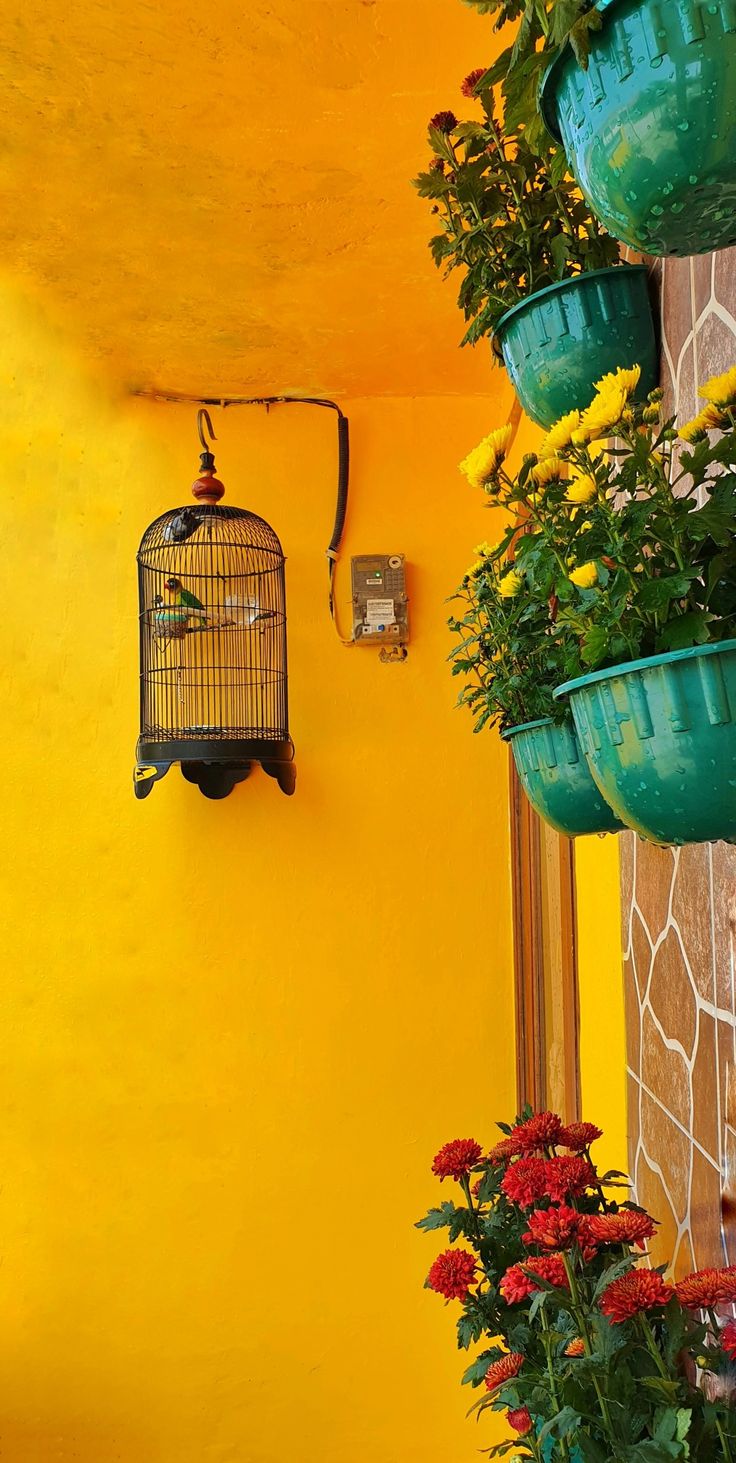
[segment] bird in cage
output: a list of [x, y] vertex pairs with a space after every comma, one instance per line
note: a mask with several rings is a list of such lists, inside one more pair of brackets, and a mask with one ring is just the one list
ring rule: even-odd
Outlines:
[[175, 543], [183, 543], [200, 527], [200, 518], [194, 510], [189, 507], [185, 507], [172, 517], [164, 527], [162, 535], [166, 542]]
[[171, 576], [164, 581], [164, 589], [166, 597], [166, 608], [184, 617], [185, 630], [202, 630], [206, 628], [208, 621], [208, 615], [204, 605], [192, 592], [184, 587], [181, 580], [175, 576]]

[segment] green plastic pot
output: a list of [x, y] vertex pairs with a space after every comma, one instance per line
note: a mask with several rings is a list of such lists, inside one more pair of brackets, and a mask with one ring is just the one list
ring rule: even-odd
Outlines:
[[531, 805], [540, 816], [560, 833], [572, 838], [584, 834], [618, 831], [622, 827], [597, 789], [580, 748], [571, 716], [560, 725], [549, 719], [538, 720], [511, 728], [502, 735], [510, 742], [518, 775]]
[[499, 322], [494, 339], [525, 413], [540, 425], [548, 429], [558, 418], [575, 408], [585, 409], [593, 398], [596, 382], [609, 371], [640, 364], [642, 368], [638, 394], [641, 398], [659, 384], [659, 357], [645, 266], [621, 265], [578, 275], [537, 292], [508, 311]]
[[560, 685], [554, 695], [568, 697], [580, 743], [598, 788], [621, 821], [648, 840], [660, 844], [680, 844], [718, 840], [736, 842], [736, 639], [629, 662]]
[[613, 235], [635, 249], [654, 255], [688, 255], [702, 253], [736, 244], [736, 3], [727, 0], [597, 0], [603, 28], [592, 36], [588, 69], [582, 70], [568, 45], [550, 65], [543, 80], [540, 99], [543, 116], [552, 135], [563, 143], [570, 167], [593, 211]]

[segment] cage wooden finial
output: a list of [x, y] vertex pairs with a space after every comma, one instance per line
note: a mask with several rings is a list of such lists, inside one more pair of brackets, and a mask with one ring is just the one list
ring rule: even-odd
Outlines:
[[204, 434], [204, 422], [206, 424], [211, 440], [217, 440], [212, 425], [209, 413], [205, 408], [199, 408], [197, 416], [197, 429], [203, 450], [200, 456], [200, 474], [190, 488], [196, 500], [204, 503], [215, 504], [224, 496], [225, 490], [224, 485], [215, 475], [215, 460]]

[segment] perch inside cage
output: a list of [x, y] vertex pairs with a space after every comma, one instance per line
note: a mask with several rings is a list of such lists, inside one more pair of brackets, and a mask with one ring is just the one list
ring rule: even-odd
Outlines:
[[288, 728], [286, 633], [284, 555], [277, 535], [263, 519], [248, 511], [219, 504], [225, 490], [214, 474], [216, 464], [203, 436], [203, 421], [214, 438], [208, 413], [200, 410], [198, 424], [202, 447], [200, 476], [192, 487], [196, 505], [168, 511], [147, 528], [138, 551], [140, 647], [140, 727], [134, 783], [137, 797], [144, 797], [173, 764], [179, 762], [183, 775], [210, 798], [222, 798], [258, 764], [290, 795], [295, 785], [294, 751]]

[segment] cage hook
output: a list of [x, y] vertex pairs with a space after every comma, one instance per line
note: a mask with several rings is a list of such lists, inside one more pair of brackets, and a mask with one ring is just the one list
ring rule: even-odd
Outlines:
[[205, 422], [211, 440], [217, 440], [216, 435], [214, 432], [209, 412], [206, 408], [199, 408], [197, 415], [197, 428], [200, 441], [205, 453], [209, 450], [208, 443], [205, 437], [203, 427], [203, 422]]

